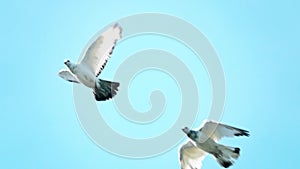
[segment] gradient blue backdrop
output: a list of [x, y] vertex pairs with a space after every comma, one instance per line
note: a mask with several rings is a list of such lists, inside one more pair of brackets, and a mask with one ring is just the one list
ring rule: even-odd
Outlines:
[[[223, 1], [186, 1], [182, 2], [172, 1], [132, 1], [128, 2], [118, 1], [41, 1], [33, 0], [23, 1], [3, 1], [0, 8], [1, 36], [0, 40], [1, 58], [0, 75], [1, 79], [0, 168], [8, 169], [13, 168], [53, 168], [57, 169], [74, 168], [94, 169], [98, 168], [151, 169], [155, 168], [180, 169], [177, 154], [177, 147], [162, 155], [147, 159], [133, 160], [115, 156], [97, 147], [87, 136], [81, 128], [76, 115], [73, 100], [72, 85], [61, 79], [57, 76], [57, 72], [64, 67], [63, 60], [67, 58], [75, 61], [90, 38], [100, 29], [118, 19], [129, 15], [146, 12], [160, 12], [176, 16], [188, 21], [204, 33], [217, 50], [225, 72], [227, 93], [225, 110], [223, 115], [222, 122], [230, 124], [250, 130], [251, 138], [225, 139], [224, 143], [241, 146], [242, 150], [240, 158], [232, 168], [252, 169], [257, 168], [267, 169], [296, 168], [299, 160], [299, 143], [298, 139], [299, 119], [300, 84], [299, 73], [300, 3], [292, 0], [282, 1], [237, 0]], [[142, 110], [149, 108], [147, 98], [143, 100], [135, 99], [136, 94], [142, 99], [144, 95], [137, 92], [144, 90], [133, 83], [132, 87], [137, 89], [131, 91], [130, 96], [137, 109]], [[157, 72], [147, 72], [134, 83], [142, 83], [148, 77], [155, 78], [160, 75], [163, 79], [167, 75]], [[164, 47], [163, 41], [155, 41], [155, 37], [149, 37], [147, 43], [141, 47]], [[203, 168], [220, 168], [211, 156], [204, 160]], [[117, 55], [122, 55], [122, 49], [113, 55], [108, 65], [113, 69], [115, 63], [120, 62]], [[138, 127], [136, 123], [132, 130], [125, 130], [127, 136], [148, 137], [131, 131], [138, 131]], [[210, 103], [209, 94], [204, 92], [203, 103], [205, 111]], [[166, 129], [173, 123], [160, 123], [157, 127], [158, 131]], [[200, 115], [193, 127], [199, 126], [205, 117]], [[113, 74], [108, 70], [102, 75], [107, 79], [111, 79]], [[113, 105], [112, 100], [98, 105], [103, 107]], [[127, 43], [134, 47], [134, 43], [140, 44], [137, 39]], [[193, 71], [197, 69], [197, 65], [189, 65]], [[175, 83], [169, 79], [164, 83], [171, 84]], [[205, 81], [205, 77], [201, 78], [197, 77], [199, 81]], [[116, 111], [106, 113], [116, 115]], [[132, 48], [131, 52], [135, 51], [140, 48]], [[172, 121], [177, 119], [169, 115]], [[123, 46], [125, 52], [126, 46], [124, 41]], [[107, 120], [112, 120], [108, 115]], [[116, 131], [119, 126], [115, 125]]]

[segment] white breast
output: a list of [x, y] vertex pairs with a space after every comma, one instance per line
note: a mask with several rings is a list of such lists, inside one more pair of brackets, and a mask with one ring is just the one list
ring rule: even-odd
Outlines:
[[95, 83], [97, 78], [91, 70], [83, 65], [79, 64], [80, 65], [77, 65], [74, 71], [74, 73], [76, 76], [80, 81], [82, 83], [86, 86], [90, 88], [94, 88], [95, 87]]

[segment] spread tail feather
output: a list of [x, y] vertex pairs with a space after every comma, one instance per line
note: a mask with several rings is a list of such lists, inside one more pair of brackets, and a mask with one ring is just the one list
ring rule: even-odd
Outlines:
[[118, 88], [120, 84], [117, 82], [113, 82], [100, 79], [99, 78], [96, 82], [95, 89], [94, 87], [93, 93], [97, 101], [104, 101], [110, 99], [116, 95], [118, 90]]
[[216, 157], [218, 163], [225, 168], [227, 168], [231, 166], [232, 164], [233, 166], [233, 161], [229, 159], [226, 159], [220, 156]]
[[230, 166], [234, 163], [233, 159], [238, 159], [238, 158], [240, 154], [240, 148], [236, 148], [222, 145], [218, 145], [219, 152], [215, 155], [216, 158], [219, 164], [225, 168], [231, 167]]

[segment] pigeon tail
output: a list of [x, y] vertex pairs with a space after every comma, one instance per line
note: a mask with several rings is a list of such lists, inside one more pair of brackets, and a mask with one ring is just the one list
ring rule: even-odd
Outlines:
[[120, 84], [121, 83], [116, 82], [106, 81], [107, 80], [98, 79], [96, 82], [95, 89], [94, 87], [93, 93], [97, 101], [103, 101], [108, 100], [115, 96], [117, 94], [118, 88]]
[[220, 165], [226, 168], [230, 167], [234, 163], [233, 159], [238, 159], [240, 155], [240, 148], [231, 147], [222, 145], [218, 145], [217, 147], [218, 149], [218, 153], [214, 154], [217, 160]]
[[216, 158], [218, 163], [225, 168], [227, 168], [231, 166], [232, 164], [233, 166], [233, 161], [229, 159], [227, 159], [221, 156], [217, 156]]

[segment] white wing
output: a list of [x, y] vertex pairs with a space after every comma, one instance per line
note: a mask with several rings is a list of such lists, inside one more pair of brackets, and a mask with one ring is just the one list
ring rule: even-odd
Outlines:
[[205, 157], [207, 154], [207, 153], [197, 147], [190, 141], [187, 142], [187, 143], [183, 145], [180, 149], [180, 157], [181, 169], [200, 169], [202, 165], [202, 161]]
[[63, 69], [59, 71], [58, 75], [62, 78], [70, 82], [80, 83], [80, 82], [70, 71], [66, 69]]
[[82, 64], [91, 69], [91, 70], [97, 77], [105, 67], [107, 61], [112, 53], [113, 50], [116, 43], [119, 39], [121, 39], [122, 28], [117, 24], [115, 24], [115, 25], [109, 28], [104, 32], [103, 32], [101, 36], [96, 39], [87, 50], [83, 58], [79, 63]]
[[249, 136], [249, 131], [241, 129], [227, 125], [219, 123], [212, 121], [206, 121], [204, 125], [199, 131], [200, 131], [211, 138], [216, 141], [219, 141], [222, 137], [226, 137], [243, 136]]

